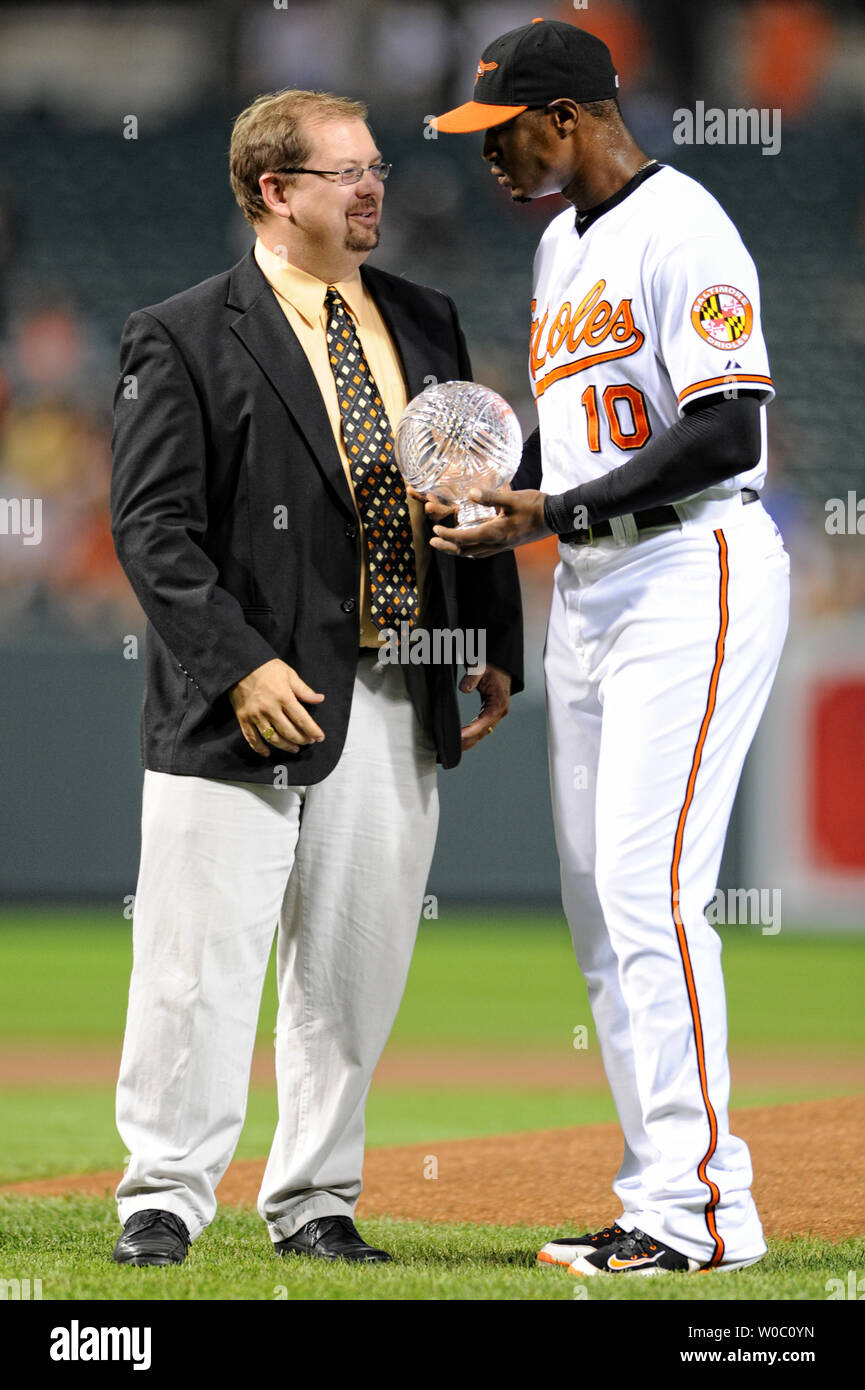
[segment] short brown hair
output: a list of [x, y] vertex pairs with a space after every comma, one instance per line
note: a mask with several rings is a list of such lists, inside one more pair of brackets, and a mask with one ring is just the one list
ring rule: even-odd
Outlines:
[[325, 92], [287, 89], [261, 95], [235, 118], [229, 152], [231, 186], [238, 204], [246, 220], [254, 225], [268, 213], [259, 188], [260, 175], [283, 166], [300, 166], [308, 159], [310, 152], [308, 122], [318, 120], [367, 119], [367, 108], [364, 103]]

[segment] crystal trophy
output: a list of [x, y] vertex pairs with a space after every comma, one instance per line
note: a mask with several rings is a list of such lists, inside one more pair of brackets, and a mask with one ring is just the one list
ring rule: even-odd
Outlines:
[[505, 400], [489, 388], [468, 381], [448, 381], [429, 386], [409, 402], [396, 428], [395, 441], [397, 462], [407, 484], [446, 503], [457, 503], [457, 525], [474, 526], [495, 516], [495, 509], [468, 498], [471, 488], [496, 489], [510, 481], [519, 466], [522, 450], [522, 435], [515, 413]]

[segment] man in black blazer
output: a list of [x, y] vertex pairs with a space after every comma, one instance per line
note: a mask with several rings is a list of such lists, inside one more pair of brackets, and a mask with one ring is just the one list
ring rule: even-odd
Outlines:
[[[359, 102], [290, 90], [258, 99], [235, 123], [231, 152], [232, 186], [258, 241], [234, 269], [129, 317], [124, 334], [115, 415], [112, 527], [117, 553], [149, 621], [141, 754], [145, 769], [141, 860], [134, 915], [134, 961], [117, 1099], [118, 1127], [131, 1156], [116, 1197], [123, 1228], [114, 1259], [131, 1264], [178, 1263], [216, 1212], [215, 1189], [230, 1160], [243, 1122], [262, 983], [277, 923], [279, 1008], [275, 1042], [279, 1121], [258, 1203], [277, 1252], [371, 1261], [390, 1258], [364, 1243], [351, 1220], [361, 1185], [365, 1096], [402, 996], [433, 849], [438, 815], [435, 762], [450, 768], [507, 713], [509, 694], [522, 688], [521, 611], [512, 555], [468, 565], [432, 551], [422, 502], [408, 497], [393, 461], [392, 429], [404, 404], [433, 379], [469, 379], [470, 364], [454, 306], [446, 296], [362, 264], [377, 242], [386, 173]], [[480, 633], [487, 665], [463, 677], [462, 690], [479, 689], [482, 711], [460, 732], [454, 663], [419, 666], [383, 662], [382, 636], [407, 621], [413, 629]]]

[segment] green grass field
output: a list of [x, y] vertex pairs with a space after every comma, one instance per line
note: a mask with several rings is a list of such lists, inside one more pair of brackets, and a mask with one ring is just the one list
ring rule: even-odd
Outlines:
[[[575, 1022], [590, 1022], [586, 998], [564, 922], [556, 917], [505, 912], [485, 916], [450, 912], [443, 920], [423, 922], [407, 989], [391, 1042], [408, 1047], [541, 1049], [570, 1039]], [[119, 912], [93, 911], [0, 913], [0, 1045], [116, 1042], [122, 1034], [131, 957], [131, 924]], [[731, 1042], [759, 1046], [829, 1049], [838, 1045], [865, 1052], [865, 1012], [861, 1007], [865, 977], [865, 937], [858, 934], [784, 934], [764, 937], [756, 927], [722, 928]], [[261, 1040], [270, 1038], [275, 1014], [272, 964], [259, 1023]]]
[[[33, 1199], [0, 1197], [3, 1240], [1, 1277], [41, 1277], [45, 1298], [70, 1299], [571, 1299], [574, 1282], [562, 1271], [535, 1268], [534, 1253], [552, 1231], [366, 1221], [364, 1232], [394, 1252], [394, 1265], [370, 1270], [319, 1268], [298, 1260], [276, 1262], [256, 1214], [224, 1207], [179, 1270], [122, 1270], [110, 1264], [110, 1248], [118, 1230], [112, 1203], [80, 1198]], [[451, 914], [447, 919], [423, 924], [405, 999], [388, 1050], [405, 1054], [572, 1055], [573, 1027], [591, 1022], [585, 993], [562, 921], [544, 916]], [[131, 952], [131, 924], [119, 914], [99, 911], [7, 913], [0, 915], [0, 1054], [117, 1051], [122, 1034]], [[758, 929], [722, 929], [732, 1049], [861, 1062], [865, 1091], [865, 939], [859, 936], [761, 935]], [[605, 1086], [374, 1085], [368, 1111], [368, 1143], [376, 1147], [612, 1120], [615, 1116]], [[41, 1082], [0, 1087], [0, 1182], [121, 1167], [124, 1149], [113, 1125], [113, 1085], [47, 1077]], [[826, 1279], [865, 1267], [865, 1242], [828, 1243], [805, 1239], [776, 1243], [760, 1267], [731, 1276], [636, 1281], [623, 1291], [618, 1280], [590, 1290], [592, 1299], [824, 1299]], [[268, 1149], [277, 1111], [272, 1085], [253, 1085], [238, 1157], [261, 1157]], [[820, 1084], [734, 1089], [733, 1105], [766, 1104], [850, 1091], [850, 1081]], [[275, 1011], [272, 970], [260, 1019], [260, 1043], [269, 1046]], [[591, 1029], [588, 1053], [598, 1055]]]
[[573, 1300], [579, 1287], [593, 1300], [824, 1300], [829, 1277], [846, 1279], [848, 1270], [865, 1268], [865, 1241], [845, 1241], [835, 1246], [809, 1239], [775, 1242], [767, 1258], [752, 1270], [695, 1277], [672, 1275], [657, 1279], [577, 1281], [561, 1269], [536, 1265], [537, 1248], [560, 1230], [367, 1220], [363, 1224], [364, 1237], [392, 1252], [393, 1264], [367, 1267], [320, 1265], [303, 1257], [279, 1258], [273, 1254], [255, 1213], [223, 1207], [208, 1232], [194, 1244], [184, 1265], [171, 1268], [128, 1269], [113, 1265], [105, 1258], [119, 1232], [112, 1206], [94, 1199], [54, 1198], [37, 1201], [0, 1197], [5, 1269], [20, 1271], [19, 1277], [41, 1277], [43, 1299], [220, 1300], [328, 1299], [349, 1300]]

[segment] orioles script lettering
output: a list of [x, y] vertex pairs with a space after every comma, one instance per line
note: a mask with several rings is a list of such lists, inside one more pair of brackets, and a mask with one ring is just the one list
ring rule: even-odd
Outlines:
[[[607, 282], [600, 278], [574, 309], [569, 301], [563, 302], [550, 323], [548, 310], [539, 318], [535, 317], [537, 301], [533, 299], [530, 351], [530, 368], [537, 398], [556, 381], [575, 374], [599, 363], [631, 355], [639, 350], [644, 341], [644, 334], [634, 323], [631, 299], [622, 299], [614, 310], [612, 302], [602, 297]], [[557, 366], [552, 366], [553, 359], [564, 349], [572, 356], [581, 348], [586, 348], [586, 352]], [[550, 363], [550, 369], [541, 375], [541, 368]], [[616, 346], [601, 347], [609, 341]]]

